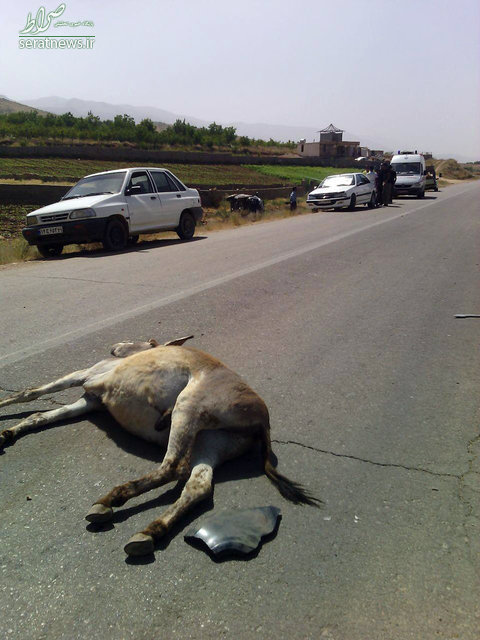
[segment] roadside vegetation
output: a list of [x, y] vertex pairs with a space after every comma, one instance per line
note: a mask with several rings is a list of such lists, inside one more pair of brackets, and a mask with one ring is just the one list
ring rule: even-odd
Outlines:
[[137, 124], [133, 118], [127, 114], [115, 116], [113, 120], [102, 120], [91, 112], [85, 117], [77, 117], [70, 113], [41, 115], [36, 111], [20, 111], [12, 113], [0, 114], [0, 144], [12, 144], [24, 146], [34, 144], [57, 145], [55, 144], [94, 143], [104, 145], [122, 145], [153, 149], [167, 148], [174, 149], [185, 149], [202, 151], [223, 150], [233, 152], [247, 153], [264, 148], [280, 152], [288, 152], [296, 146], [294, 142], [282, 143], [271, 140], [267, 141], [237, 135], [235, 127], [224, 127], [214, 122], [206, 127], [197, 127], [179, 119], [172, 125], [154, 122], [147, 117]]
[[0, 204], [0, 265], [8, 264], [14, 262], [36, 259], [39, 255], [35, 247], [29, 246], [22, 236], [21, 231], [25, 224], [25, 218], [26, 214], [38, 208], [40, 205], [4, 205]]
[[265, 201], [265, 210], [261, 212], [237, 211], [231, 212], [229, 203], [225, 200], [221, 202], [219, 208], [208, 207], [204, 208], [203, 226], [199, 227], [198, 232], [200, 235], [203, 228], [209, 231], [237, 227], [258, 222], [263, 222], [277, 220], [305, 214], [311, 214], [311, 210], [307, 206], [304, 198], [299, 198], [297, 202], [297, 209], [294, 211], [290, 211], [290, 206], [287, 197]]
[[35, 247], [31, 246], [21, 237], [15, 237], [8, 241], [0, 240], [0, 265], [4, 265], [8, 264], [33, 260], [39, 258], [40, 256]]

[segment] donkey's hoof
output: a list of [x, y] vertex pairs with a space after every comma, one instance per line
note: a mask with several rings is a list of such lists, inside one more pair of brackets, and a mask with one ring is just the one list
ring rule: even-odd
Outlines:
[[0, 448], [1, 448], [8, 442], [12, 441], [13, 439], [13, 433], [9, 430], [4, 430], [4, 431], [0, 433]]
[[92, 506], [92, 507], [85, 517], [86, 520], [92, 523], [103, 523], [108, 521], [112, 519], [113, 515], [113, 509], [102, 504], [98, 503]]
[[128, 555], [133, 556], [138, 556], [147, 555], [153, 553], [154, 549], [154, 541], [152, 536], [142, 533], [138, 533], [132, 536], [125, 546], [124, 550]]

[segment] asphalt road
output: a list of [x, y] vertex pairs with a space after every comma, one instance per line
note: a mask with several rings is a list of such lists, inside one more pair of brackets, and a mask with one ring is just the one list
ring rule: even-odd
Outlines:
[[[286, 503], [262, 474], [257, 455], [236, 461], [217, 472], [214, 501], [197, 508], [147, 560], [127, 561], [122, 546], [178, 494], [174, 487], [139, 498], [118, 510], [113, 526], [94, 532], [83, 519], [93, 501], [115, 485], [152, 469], [162, 453], [116, 430], [113, 420], [100, 414], [23, 437], [0, 456], [0, 587], [1, 601], [0, 636], [13, 639], [134, 638], [326, 638], [330, 640], [478, 639], [480, 582], [480, 437], [478, 407], [479, 319], [454, 319], [457, 313], [480, 313], [478, 183], [452, 186], [423, 200], [399, 200], [389, 209], [316, 214], [201, 236], [191, 243], [161, 242], [118, 255], [95, 254], [14, 266], [0, 269], [0, 318], [3, 329], [0, 356], [0, 395], [45, 382], [104, 358], [110, 344], [123, 339], [170, 339], [194, 332], [193, 345], [213, 353], [241, 374], [269, 405], [278, 468], [325, 501], [322, 510]], [[210, 511], [272, 504], [280, 507], [283, 515], [277, 534], [251, 559], [217, 562], [182, 539], [187, 527]], [[0, 426], [6, 429], [29, 411], [52, 408], [52, 398], [1, 409]], [[54, 396], [62, 404], [79, 396], [72, 390]]]

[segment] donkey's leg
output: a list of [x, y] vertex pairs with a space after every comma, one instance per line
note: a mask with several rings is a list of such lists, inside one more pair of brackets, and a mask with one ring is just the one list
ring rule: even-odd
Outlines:
[[127, 555], [145, 555], [153, 552], [155, 540], [161, 537], [189, 510], [197, 503], [209, 497], [213, 490], [212, 478], [214, 468], [229, 459], [235, 458], [246, 452], [252, 445], [254, 438], [247, 436], [240, 436], [227, 431], [218, 430], [214, 431], [203, 431], [198, 436], [192, 461], [193, 469], [180, 497], [175, 503], [165, 510], [161, 517], [149, 524], [143, 531], [132, 536], [124, 548]]
[[73, 418], [101, 407], [101, 402], [93, 396], [85, 395], [74, 403], [60, 407], [56, 409], [32, 414], [14, 426], [7, 429], [0, 433], [0, 448], [7, 442], [11, 442], [20, 435], [44, 425], [53, 423], [65, 419]]
[[94, 376], [100, 375], [109, 371], [116, 367], [119, 363], [117, 359], [113, 358], [107, 358], [86, 369], [76, 371], [54, 381], [36, 388], [18, 392], [4, 399], [0, 400], [0, 408], [12, 404], [32, 401], [43, 395], [82, 385]]
[[107, 494], [95, 502], [86, 516], [87, 521], [98, 523], [107, 521], [113, 517], [113, 507], [122, 506], [130, 499], [175, 480], [188, 476], [190, 469], [190, 461], [196, 436], [199, 431], [204, 427], [204, 419], [199, 417], [198, 412], [188, 399], [188, 384], [178, 397], [175, 407], [172, 413], [170, 434], [166, 453], [163, 461], [159, 468], [144, 476], [115, 487]]
[[125, 546], [124, 549], [127, 554], [135, 556], [144, 555], [154, 552], [154, 540], [162, 537], [177, 519], [185, 512], [198, 502], [208, 497], [212, 492], [212, 486], [213, 468], [207, 464], [199, 464], [193, 467], [192, 472], [185, 486], [179, 499], [164, 512], [162, 517], [149, 524], [143, 531], [132, 536]]
[[29, 402], [34, 400], [45, 394], [52, 393], [76, 386], [80, 386], [84, 383], [88, 376], [90, 369], [83, 370], [80, 370], [67, 375], [57, 380], [39, 387], [18, 392], [4, 399], [0, 400], [0, 408], [11, 404], [18, 403]]
[[164, 485], [179, 478], [177, 468], [176, 461], [166, 456], [158, 469], [144, 476], [115, 487], [107, 494], [95, 502], [85, 517], [86, 520], [93, 523], [101, 523], [110, 520], [113, 516], [113, 507], [123, 506], [129, 499]]

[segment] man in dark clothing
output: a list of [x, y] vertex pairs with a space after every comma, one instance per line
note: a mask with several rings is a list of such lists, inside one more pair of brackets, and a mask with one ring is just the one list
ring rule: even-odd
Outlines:
[[391, 204], [393, 200], [394, 186], [396, 181], [396, 177], [397, 175], [392, 165], [390, 163], [389, 168], [390, 166], [389, 176], [388, 178], [391, 185], [390, 196], [389, 204], [390, 203]]
[[390, 163], [386, 162], [383, 175], [383, 188], [382, 192], [383, 204], [384, 206], [388, 206], [391, 201], [391, 195], [393, 186], [391, 180], [392, 180]]
[[377, 202], [376, 201], [377, 206], [381, 206], [383, 203], [383, 187], [385, 176], [385, 164], [386, 163], [382, 162], [378, 171], [377, 174], [376, 186]]

